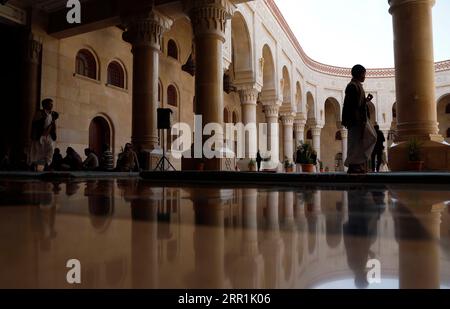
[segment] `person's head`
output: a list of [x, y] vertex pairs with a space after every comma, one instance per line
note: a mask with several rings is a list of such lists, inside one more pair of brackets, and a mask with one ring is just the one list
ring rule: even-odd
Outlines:
[[92, 152], [93, 151], [89, 148], [86, 148], [84, 151], [85, 155], [87, 156], [91, 154]]
[[67, 156], [68, 155], [72, 155], [75, 154], [75, 150], [71, 147], [68, 147], [66, 151]]
[[42, 108], [46, 111], [52, 111], [53, 107], [53, 100], [48, 98], [42, 101]]
[[127, 143], [125, 146], [125, 151], [129, 151], [133, 149], [133, 147], [131, 143]]
[[361, 65], [357, 64], [359, 65], [355, 65], [352, 69], [351, 72], [353, 78], [361, 82], [364, 82], [366, 77], [366, 68]]
[[379, 125], [375, 125], [374, 128], [376, 131], [379, 131], [380, 129]]
[[61, 152], [59, 148], [55, 148], [54, 150], [54, 154], [59, 155]]

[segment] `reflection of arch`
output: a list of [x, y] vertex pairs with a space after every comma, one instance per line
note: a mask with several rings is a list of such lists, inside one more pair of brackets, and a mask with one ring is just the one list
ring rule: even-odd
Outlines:
[[103, 145], [108, 144], [113, 150], [112, 139], [112, 132], [110, 124], [106, 118], [102, 116], [96, 116], [91, 122], [89, 128], [89, 148], [92, 149], [97, 156], [101, 156], [102, 152]]
[[268, 45], [264, 45], [263, 50], [263, 87], [262, 89], [263, 97], [266, 92], [270, 97], [270, 95], [275, 96], [276, 92], [275, 87], [275, 72], [274, 59], [272, 53], [269, 46]]
[[99, 67], [97, 59], [94, 53], [94, 52], [91, 51], [85, 48], [86, 49], [82, 49], [77, 53], [76, 58], [76, 74], [77, 74], [93, 79], [97, 80], [98, 78], [98, 67]]
[[233, 16], [231, 24], [232, 26], [232, 38], [233, 58], [233, 62], [235, 75], [237, 80], [248, 76], [242, 76], [243, 74], [247, 75], [250, 73], [252, 76], [252, 45], [248, 28], [246, 22], [244, 18], [240, 12], [236, 12]]

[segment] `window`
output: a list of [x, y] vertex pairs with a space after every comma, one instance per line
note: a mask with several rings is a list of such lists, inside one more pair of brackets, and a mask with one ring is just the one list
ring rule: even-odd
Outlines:
[[229, 120], [228, 111], [225, 107], [223, 116], [224, 122], [225, 124], [229, 123]]
[[109, 64], [108, 69], [108, 79], [107, 84], [115, 86], [121, 88], [125, 88], [125, 76], [124, 71], [122, 67], [118, 62], [114, 61]]
[[393, 119], [396, 119], [397, 117], [397, 111], [395, 105], [392, 110]]
[[85, 49], [81, 49], [78, 53], [76, 57], [76, 74], [77, 74], [93, 79], [97, 79], [97, 64], [95, 58], [91, 52]]
[[450, 114], [450, 103], [446, 105], [446, 114]]
[[313, 131], [309, 130], [307, 132], [307, 138], [305, 139], [309, 140], [312, 140], [313, 139], [312, 132]]
[[447, 138], [450, 138], [450, 127], [447, 131]]
[[175, 86], [171, 85], [168, 87], [167, 94], [167, 104], [174, 107], [178, 107], [178, 95]]
[[168, 42], [168, 57], [174, 58], [174, 59], [178, 60], [178, 48], [175, 42], [176, 41], [170, 40]]
[[232, 115], [232, 120], [233, 124], [237, 124], [238, 121], [238, 117], [236, 112], [234, 111]]
[[338, 141], [342, 141], [342, 138], [341, 131], [337, 131], [335, 135], [335, 140]]

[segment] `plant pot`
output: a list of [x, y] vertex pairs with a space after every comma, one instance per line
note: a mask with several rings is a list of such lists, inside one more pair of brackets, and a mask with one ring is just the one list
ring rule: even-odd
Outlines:
[[302, 166], [302, 171], [305, 173], [314, 173], [315, 171], [315, 165], [313, 164], [301, 164]]
[[256, 172], [257, 170], [256, 166], [254, 165], [250, 165], [249, 167], [248, 165], [249, 172]]
[[408, 161], [408, 170], [411, 171], [421, 171], [423, 170], [424, 162], [425, 161]]
[[286, 173], [293, 173], [294, 172], [294, 168], [292, 167], [286, 167], [285, 169]]

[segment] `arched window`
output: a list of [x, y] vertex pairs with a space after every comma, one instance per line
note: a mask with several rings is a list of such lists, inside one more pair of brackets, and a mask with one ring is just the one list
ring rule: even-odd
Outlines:
[[178, 48], [174, 40], [169, 40], [168, 43], [168, 57], [174, 58], [174, 59], [178, 60]]
[[238, 121], [238, 117], [236, 112], [234, 111], [232, 115], [232, 120], [233, 124], [237, 124]]
[[335, 140], [338, 141], [342, 141], [342, 138], [341, 131], [337, 131], [335, 135]]
[[313, 139], [312, 132], [313, 131], [309, 130], [307, 132], [307, 138], [305, 139], [309, 140], [312, 140]]
[[446, 114], [450, 114], [450, 103], [446, 105]]
[[178, 107], [178, 95], [175, 86], [171, 85], [170, 85], [167, 90], [167, 104], [174, 107]]
[[86, 49], [81, 49], [78, 53], [76, 57], [76, 74], [77, 74], [93, 79], [97, 79], [97, 64], [94, 56], [91, 52]]
[[450, 138], [450, 127], [447, 131], [447, 138]]
[[395, 119], [397, 118], [397, 113], [396, 106], [394, 106], [392, 110], [392, 114], [394, 120]]
[[114, 86], [122, 88], [125, 88], [125, 75], [124, 70], [120, 64], [116, 61], [112, 61], [108, 66], [107, 75], [107, 79], [108, 79], [107, 83]]

